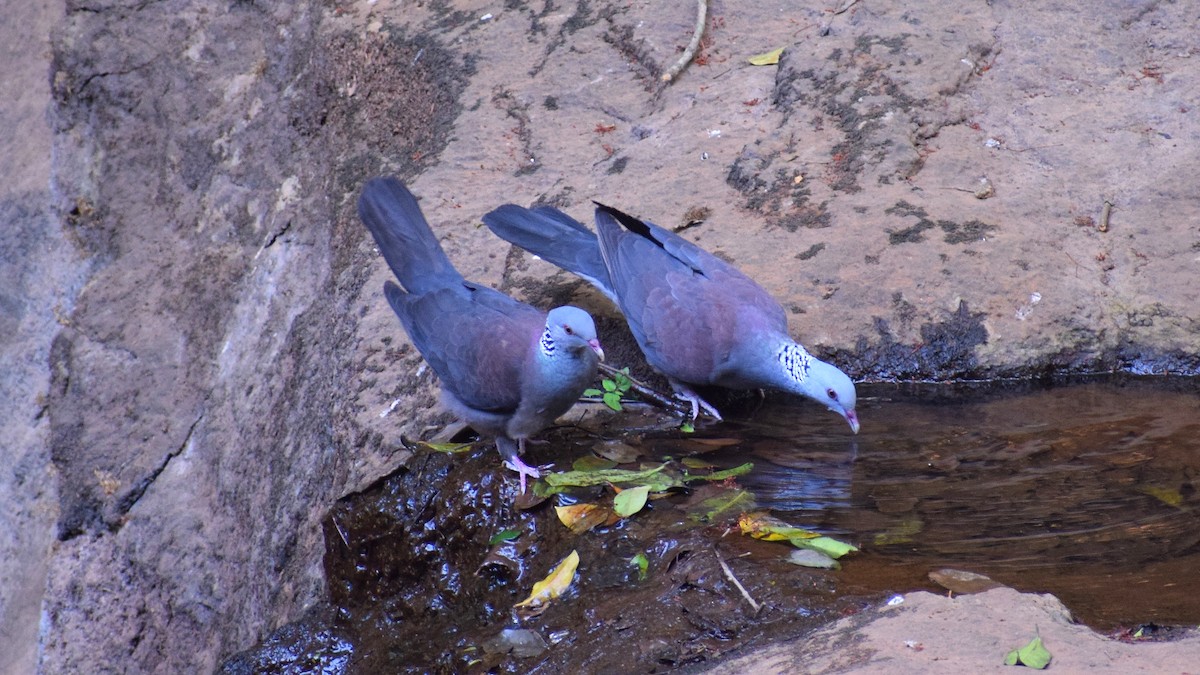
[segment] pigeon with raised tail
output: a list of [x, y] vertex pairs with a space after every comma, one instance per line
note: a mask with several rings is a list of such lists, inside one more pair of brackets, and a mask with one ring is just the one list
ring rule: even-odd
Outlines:
[[738, 389], [774, 388], [806, 396], [842, 416], [856, 434], [859, 429], [854, 385], [848, 376], [836, 367], [816, 358], [788, 335], [785, 312], [776, 300], [738, 269], [674, 233], [597, 202], [595, 217], [598, 236], [568, 215], [551, 207], [526, 208], [507, 203], [483, 217], [484, 222], [496, 235], [590, 282], [620, 307], [648, 363], [667, 378], [679, 398], [691, 403], [693, 420], [701, 408], [719, 420], [719, 412], [696, 393], [692, 386], [713, 385]]
[[520, 474], [521, 492], [525, 491], [526, 477], [537, 478], [540, 472], [521, 461], [526, 439], [549, 425], [568, 410], [593, 381], [603, 355], [591, 316], [577, 307], [562, 306], [545, 313], [489, 287], [466, 280], [453, 266], [427, 223], [413, 194], [397, 178], [376, 178], [366, 183], [358, 203], [358, 213], [401, 286], [385, 281], [384, 294], [414, 344], [442, 382], [442, 403], [479, 433], [493, 436], [506, 466]]

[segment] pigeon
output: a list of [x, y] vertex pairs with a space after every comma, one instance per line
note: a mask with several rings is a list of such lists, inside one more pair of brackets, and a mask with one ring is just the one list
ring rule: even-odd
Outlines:
[[492, 435], [506, 467], [519, 473], [523, 495], [527, 478], [538, 478], [541, 472], [520, 460], [527, 440], [567, 411], [595, 379], [598, 364], [604, 357], [591, 315], [574, 306], [561, 306], [545, 313], [487, 286], [466, 280], [452, 265], [424, 217], [413, 194], [396, 178], [382, 177], [367, 181], [358, 203], [358, 213], [401, 286], [385, 281], [383, 292], [413, 343], [440, 379], [443, 405], [481, 434]]
[[484, 216], [483, 221], [496, 235], [588, 281], [620, 307], [649, 364], [668, 379], [677, 397], [690, 403], [693, 421], [701, 408], [720, 421], [720, 413], [696, 393], [692, 386], [713, 385], [737, 389], [778, 389], [806, 396], [842, 416], [856, 434], [860, 427], [856, 411], [856, 391], [850, 378], [838, 368], [816, 358], [788, 335], [785, 311], [773, 297], [738, 269], [672, 232], [596, 202], [595, 220], [598, 235], [560, 210], [545, 206], [530, 209], [507, 203]]

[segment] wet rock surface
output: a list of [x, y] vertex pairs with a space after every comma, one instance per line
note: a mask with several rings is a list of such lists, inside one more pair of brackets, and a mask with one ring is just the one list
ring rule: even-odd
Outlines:
[[[1193, 281], [1200, 240], [1200, 204], [1192, 184], [1198, 144], [1196, 52], [1185, 2], [1101, 3], [1089, 17], [1069, 8], [989, 4], [946, 12], [938, 5], [851, 2], [841, 11], [790, 3], [714, 6], [698, 59], [670, 86], [657, 79], [691, 36], [692, 9], [667, 3], [592, 3], [70, 2], [21, 11], [3, 30], [10, 63], [4, 161], [2, 309], [5, 473], [2, 653], [12, 671], [68, 672], [88, 663], [149, 672], [209, 669], [288, 622], [309, 617], [329, 595], [321, 560], [329, 532], [322, 524], [339, 498], [363, 490], [410, 459], [399, 436], [427, 437], [449, 419], [433, 409], [435, 384], [376, 292], [387, 274], [351, 209], [359, 184], [386, 171], [409, 179], [453, 260], [467, 276], [541, 303], [570, 299], [616, 323], [614, 309], [568, 276], [509, 248], [477, 225], [480, 216], [501, 201], [554, 203], [585, 221], [595, 197], [670, 227], [692, 223], [685, 235], [742, 267], [784, 302], [795, 336], [862, 379], [1021, 376], [1110, 369], [1196, 374], [1200, 349]], [[749, 67], [746, 57], [786, 46], [778, 66]], [[635, 358], [627, 338], [615, 333], [610, 353]]]

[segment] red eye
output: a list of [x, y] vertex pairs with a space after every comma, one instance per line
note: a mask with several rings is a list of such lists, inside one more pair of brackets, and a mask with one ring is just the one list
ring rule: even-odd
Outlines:
[[568, 325], [564, 325], [564, 331], [569, 335], [573, 335], [574, 333], [573, 329]]
[[832, 389], [828, 389], [826, 393], [829, 398], [834, 401], [838, 400], [838, 397], [836, 391]]

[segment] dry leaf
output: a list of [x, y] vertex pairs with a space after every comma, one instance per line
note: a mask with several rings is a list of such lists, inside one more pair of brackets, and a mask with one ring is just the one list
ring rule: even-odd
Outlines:
[[785, 48], [779, 48], [772, 51], [756, 55], [749, 58], [749, 63], [758, 66], [779, 64], [778, 63]]
[[793, 546], [819, 551], [835, 559], [858, 549], [850, 544], [807, 530], [791, 526], [763, 512], [743, 513], [739, 519], [738, 524], [743, 534], [768, 541], [789, 541]]
[[565, 558], [542, 580], [534, 584], [531, 594], [527, 599], [514, 606], [518, 608], [527, 608], [533, 613], [539, 613], [547, 606], [549, 602], [561, 596], [569, 587], [574, 579], [579, 560], [578, 552], [574, 550]]
[[587, 503], [579, 503], [565, 506], [556, 506], [555, 510], [559, 520], [575, 534], [580, 534], [611, 520], [615, 522], [618, 518], [610, 507]]

